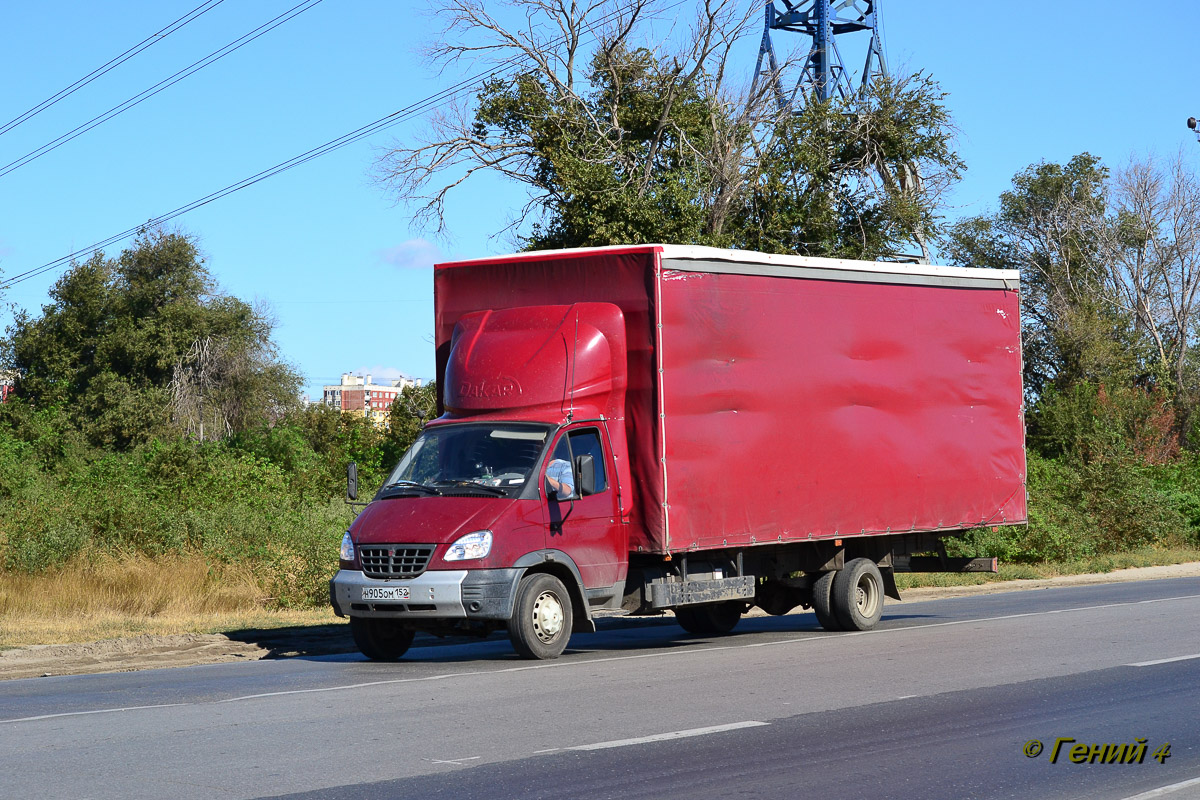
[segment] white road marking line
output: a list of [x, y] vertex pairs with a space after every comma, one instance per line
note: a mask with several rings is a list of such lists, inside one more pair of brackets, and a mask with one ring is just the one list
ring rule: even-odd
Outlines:
[[[934, 628], [994, 622], [1026, 617], [1043, 616], [1055, 613], [1086, 611], [1182, 600], [1200, 599], [1199, 594], [1038, 612], [1030, 612], [980, 618], [914, 625], [897, 628], [861, 632], [811, 635], [771, 642], [764, 642], [596, 658], [576, 661], [556, 661], [492, 670], [481, 670], [447, 673], [419, 677], [391, 679], [315, 688], [251, 694], [214, 701], [168, 704], [156, 706], [102, 709], [14, 719], [0, 719], [0, 724], [33, 721], [50, 718], [189, 705], [199, 706], [214, 703], [226, 703], [293, 695], [322, 693], [400, 684], [425, 682], [483, 675], [588, 666], [609, 662], [645, 659], [679, 657], [718, 651], [834, 641], [847, 636], [864, 635], [880, 636], [914, 632]], [[266, 664], [264, 660], [252, 664]]]
[[476, 756], [474, 757], [463, 757], [452, 759], [441, 760], [437, 759], [421, 759], [431, 763], [438, 764], [451, 764], [459, 766], [463, 766], [462, 762], [474, 760], [478, 760], [482, 757]]
[[1125, 798], [1123, 800], [1149, 800], [1167, 795], [1186, 788], [1200, 785], [1200, 777], [1164, 786]]
[[569, 747], [564, 749], [578, 751], [588, 751], [606, 749], [692, 737], [746, 728], [764, 726], [771, 724], [759, 721], [744, 721], [739, 722], [671, 732], [640, 737]]
[[541, 750], [535, 751], [534, 750], [534, 754], [543, 754], [553, 752], [558, 752], [562, 748], [549, 748]]
[[1126, 665], [1132, 667], [1145, 667], [1181, 661], [1197, 659], [1200, 658], [1200, 654], [1194, 654], [1192, 655], [1187, 655], [1160, 659], [1133, 663]]
[[25, 722], [64, 717], [101, 714], [175, 707], [197, 704], [191, 703], [172, 703], [170, 704], [162, 704], [127, 707], [98, 709], [94, 710], [58, 713], [4, 720], [0, 720], [0, 722]]

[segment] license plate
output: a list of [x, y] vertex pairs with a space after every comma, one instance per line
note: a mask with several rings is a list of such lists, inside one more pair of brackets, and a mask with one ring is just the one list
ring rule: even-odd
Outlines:
[[403, 586], [395, 586], [393, 587], [363, 587], [361, 590], [361, 599], [365, 601], [390, 600], [407, 600], [410, 596], [410, 591], [409, 587]]

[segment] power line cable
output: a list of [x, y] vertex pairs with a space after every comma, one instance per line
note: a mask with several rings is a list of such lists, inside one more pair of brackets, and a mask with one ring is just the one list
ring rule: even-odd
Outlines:
[[400, 123], [426, 110], [447, 102], [460, 92], [506, 68], [510, 63], [504, 62], [494, 70], [475, 75], [375, 121], [309, 150], [294, 157], [159, 216], [41, 266], [13, 276], [4, 286], [11, 286], [42, 274], [65, 264], [82, 255], [102, 249], [113, 243], [126, 239], [142, 230], [155, 227], [191, 211], [319, 157], [354, 143]]
[[3, 177], [124, 112], [235, 51], [318, 4], [323, 0], [305, 0], [266, 23], [233, 41], [160, 82], [68, 132], [0, 168], [0, 177]]
[[[525, 55], [515, 55], [490, 69], [475, 74], [379, 119], [242, 180], [227, 186], [157, 217], [37, 267], [18, 274], [1, 285], [6, 288], [33, 278], [67, 264], [83, 255], [95, 252], [147, 229], [166, 223], [184, 214], [293, 168], [354, 143], [399, 124], [423, 112], [446, 104], [457, 95], [526, 60]], [[677, 0], [662, 10], [669, 11], [682, 5], [687, 0]], [[613, 12], [597, 21], [599, 25], [619, 12]], [[551, 44], [566, 38], [558, 37]]]
[[147, 49], [214, 8], [225, 0], [207, 0], [204, 3], [150, 36], [53, 95], [0, 127], [0, 136], [54, 105], [61, 100]]

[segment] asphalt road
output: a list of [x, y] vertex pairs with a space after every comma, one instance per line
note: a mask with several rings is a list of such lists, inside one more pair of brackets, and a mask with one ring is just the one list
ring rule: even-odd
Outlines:
[[[598, 634], [576, 636], [563, 659], [542, 663], [518, 661], [505, 639], [414, 649], [404, 664], [374, 664], [352, 655], [13, 681], [0, 684], [0, 797], [77, 798], [248, 798], [286, 795], [327, 798], [658, 798], [707, 796], [859, 798], [1200, 798], [1200, 578], [992, 594], [889, 606], [877, 631], [834, 635], [819, 631], [811, 614], [745, 619], [732, 637], [689, 637], [668, 620], [609, 620]], [[1071, 763], [1071, 747], [1095, 744], [1096, 762], [1108, 760], [1140, 740], [1146, 743], [1140, 763]], [[1171, 753], [1161, 764], [1152, 754], [1167, 742]], [[1035, 758], [1023, 751], [1033, 739], [1044, 747]]]

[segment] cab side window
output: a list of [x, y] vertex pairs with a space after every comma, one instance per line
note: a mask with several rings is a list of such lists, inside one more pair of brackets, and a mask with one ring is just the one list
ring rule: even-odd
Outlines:
[[607, 489], [606, 464], [599, 430], [592, 428], [569, 432], [570, 446], [575, 462], [573, 467], [578, 475], [580, 456], [591, 456], [594, 473], [594, 493], [599, 494]]

